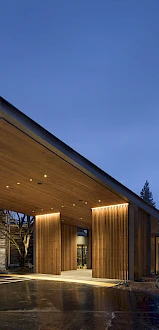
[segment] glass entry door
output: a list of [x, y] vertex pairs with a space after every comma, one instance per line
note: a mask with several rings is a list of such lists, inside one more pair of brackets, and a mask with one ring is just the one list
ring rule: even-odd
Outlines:
[[77, 245], [77, 268], [87, 268], [87, 245]]

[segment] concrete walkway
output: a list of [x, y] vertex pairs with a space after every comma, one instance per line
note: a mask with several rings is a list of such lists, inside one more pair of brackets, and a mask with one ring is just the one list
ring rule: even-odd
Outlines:
[[92, 270], [88, 269], [79, 269], [81, 270], [76, 270], [66, 271], [62, 272], [61, 275], [41, 274], [37, 274], [33, 273], [33, 274], [20, 275], [14, 274], [10, 274], [11, 277], [15, 277], [14, 276], [27, 279], [33, 279], [54, 281], [67, 282], [77, 283], [86, 284], [97, 286], [112, 287], [117, 285], [121, 283], [123, 281], [119, 280], [109, 279], [96, 278], [92, 278]]

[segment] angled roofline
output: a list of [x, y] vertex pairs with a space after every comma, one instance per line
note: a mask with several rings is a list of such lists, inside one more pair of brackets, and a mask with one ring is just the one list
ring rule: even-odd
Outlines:
[[111, 191], [122, 198], [125, 201], [129, 203], [135, 204], [144, 210], [155, 218], [159, 220], [159, 210], [144, 201], [136, 194], [116, 180], [77, 152], [70, 147], [52, 134], [34, 121], [7, 101], [4, 98], [0, 97], [0, 117], [21, 131], [26, 134], [31, 138], [72, 165], [77, 168], [82, 172], [92, 178]]

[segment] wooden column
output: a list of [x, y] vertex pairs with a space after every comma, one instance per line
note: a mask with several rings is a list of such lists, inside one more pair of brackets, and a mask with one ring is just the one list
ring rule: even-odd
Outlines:
[[89, 238], [88, 243], [88, 250], [87, 254], [88, 252], [87, 259], [87, 267], [88, 269], [92, 269], [92, 231], [90, 230], [89, 229], [88, 240]]
[[53, 213], [53, 214], [37, 216], [35, 218], [35, 271], [36, 273], [61, 275], [61, 226], [60, 213]]
[[61, 245], [62, 243], [62, 248], [61, 253], [62, 251], [61, 260], [61, 270], [63, 271], [72, 270], [76, 270], [77, 268], [77, 227], [68, 225], [62, 223], [62, 238]]
[[135, 218], [135, 210], [137, 207], [133, 205], [130, 204], [129, 206], [128, 217], [128, 279], [130, 280], [134, 280], [134, 238], [135, 232], [134, 234]]
[[92, 210], [92, 276], [95, 277], [102, 278], [127, 279], [128, 273], [128, 204], [121, 204], [108, 207], [97, 208]]
[[145, 276], [149, 275], [150, 271], [151, 260], [150, 255], [151, 251], [150, 246], [150, 240], [151, 236], [150, 229], [150, 218], [148, 213], [138, 207], [135, 207], [134, 226], [134, 279], [138, 279], [144, 276]]

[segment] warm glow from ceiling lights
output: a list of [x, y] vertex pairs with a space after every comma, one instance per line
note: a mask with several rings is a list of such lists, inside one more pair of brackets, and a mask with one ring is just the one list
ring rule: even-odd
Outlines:
[[107, 208], [119, 207], [128, 206], [128, 203], [122, 203], [124, 204], [119, 204], [104, 206], [92, 208], [92, 210], [96, 209]]
[[81, 217], [80, 219], [82, 220], [84, 218]]
[[73, 204], [74, 207], [76, 204]]
[[88, 204], [87, 200], [85, 203], [86, 204]]
[[7, 188], [9, 188], [8, 184], [6, 187]]
[[20, 185], [19, 181], [18, 183], [17, 181], [17, 185]]
[[33, 181], [32, 177], [31, 179], [30, 177], [30, 181]]
[[31, 211], [34, 213], [36, 211]]
[[44, 214], [40, 215], [36, 215], [36, 219], [38, 217], [44, 217], [56, 215], [61, 213], [59, 212], [56, 213]]
[[101, 200], [98, 200], [98, 202], [101, 202]]
[[53, 208], [54, 207], [50, 208], [53, 209]]
[[62, 204], [62, 209], [64, 207]]
[[47, 174], [44, 174], [45, 179], [47, 176]]

